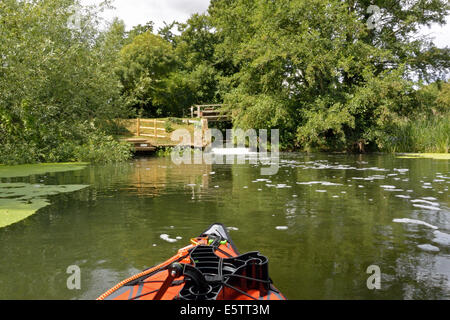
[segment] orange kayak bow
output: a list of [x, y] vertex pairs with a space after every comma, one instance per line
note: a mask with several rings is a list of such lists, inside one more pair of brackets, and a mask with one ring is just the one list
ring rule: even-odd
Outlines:
[[191, 239], [191, 244], [179, 250], [177, 254], [163, 263], [148, 269], [121, 282], [100, 296], [97, 300], [185, 300], [189, 301], [216, 300], [287, 300], [273, 285], [268, 272], [268, 259], [258, 252], [251, 252], [241, 255], [232, 241], [225, 227], [221, 224], [213, 224], [198, 237]]

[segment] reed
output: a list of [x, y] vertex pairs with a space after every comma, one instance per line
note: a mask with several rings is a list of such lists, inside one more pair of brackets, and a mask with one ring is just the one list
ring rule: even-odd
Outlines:
[[390, 153], [401, 152], [437, 153], [449, 153], [450, 135], [450, 112], [443, 116], [437, 116], [425, 118], [421, 118], [414, 120], [406, 120], [393, 128], [389, 136], [383, 143], [383, 151], [392, 152]]

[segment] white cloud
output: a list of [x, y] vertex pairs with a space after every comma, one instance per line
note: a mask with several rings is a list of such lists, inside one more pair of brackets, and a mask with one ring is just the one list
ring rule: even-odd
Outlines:
[[[130, 29], [134, 26], [140, 24], [145, 24], [150, 21], [155, 22], [155, 29], [157, 30], [164, 25], [164, 22], [169, 23], [173, 22], [173, 21], [184, 22], [194, 13], [205, 13], [211, 0], [114, 0], [113, 3], [115, 10], [108, 10], [102, 15], [109, 20], [114, 17], [118, 17], [125, 22], [127, 29]], [[99, 4], [103, 0], [81, 0], [82, 5]]]
[[[113, 3], [116, 9], [107, 11], [103, 16], [109, 20], [114, 17], [118, 17], [125, 21], [128, 30], [134, 26], [140, 24], [145, 24], [150, 21], [154, 21], [156, 30], [164, 26], [164, 22], [170, 23], [174, 21], [185, 22], [193, 13], [205, 13], [211, 0], [114, 0]], [[420, 33], [425, 34], [432, 36], [435, 40], [435, 44], [439, 47], [450, 46], [450, 16], [447, 19], [447, 25], [443, 26], [434, 25], [430, 28], [424, 27]], [[98, 4], [104, 0], [81, 0], [82, 4]]]
[[426, 35], [428, 35], [434, 38], [434, 43], [435, 43], [437, 47], [441, 47], [442, 48], [446, 46], [450, 47], [450, 15], [449, 17], [448, 15], [446, 20], [447, 24], [443, 26], [440, 26], [436, 24], [429, 28], [426, 27], [422, 29], [422, 33]]

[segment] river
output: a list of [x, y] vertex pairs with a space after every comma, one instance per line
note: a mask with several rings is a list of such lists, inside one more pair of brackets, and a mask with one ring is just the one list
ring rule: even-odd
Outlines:
[[[113, 285], [135, 273], [165, 260], [214, 222], [221, 222], [230, 228], [230, 235], [241, 252], [259, 251], [270, 259], [270, 276], [277, 287], [291, 300], [304, 299], [450, 299], [450, 201], [449, 197], [450, 169], [448, 160], [418, 159], [403, 159], [388, 155], [291, 154], [281, 154], [279, 173], [272, 176], [261, 176], [261, 164], [175, 165], [170, 158], [138, 158], [120, 165], [87, 166], [84, 170], [47, 173], [23, 177], [0, 179], [2, 183], [39, 183], [43, 185], [85, 185], [89, 187], [77, 191], [48, 196], [50, 204], [24, 220], [0, 229], [0, 299], [94, 299]], [[82, 284], [79, 290], [68, 290], [68, 266], [79, 266]], [[369, 289], [367, 283], [372, 274], [367, 272], [368, 266], [377, 266], [381, 272], [380, 289]]]

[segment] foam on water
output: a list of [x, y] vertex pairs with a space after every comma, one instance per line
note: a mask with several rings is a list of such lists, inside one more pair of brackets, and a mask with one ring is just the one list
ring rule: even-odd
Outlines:
[[311, 166], [301, 165], [304, 169], [319, 169], [344, 170], [348, 170], [367, 171], [390, 171], [387, 169], [375, 167], [357, 168], [352, 166], [335, 163], [335, 165], [331, 165], [326, 163], [328, 161], [308, 161], [310, 162], [305, 162], [305, 164], [312, 164]]
[[342, 186], [343, 184], [327, 182], [328, 181], [311, 181], [309, 182], [296, 182], [296, 184], [301, 185], [308, 185], [321, 184], [323, 186]]
[[438, 252], [441, 250], [437, 247], [429, 244], [421, 244], [423, 245], [418, 245], [417, 247], [425, 251], [434, 252]]
[[173, 239], [168, 236], [170, 235], [165, 234], [161, 234], [160, 237], [161, 239], [171, 243], [173, 243], [177, 241], [177, 239]]
[[434, 231], [434, 235], [435, 237], [432, 241], [439, 244], [446, 246], [450, 246], [450, 236], [449, 234], [438, 231]]
[[431, 206], [422, 205], [418, 204], [413, 204], [414, 207], [430, 210], [436, 211], [440, 211], [441, 209], [437, 207]]
[[284, 184], [279, 184], [275, 187], [279, 189], [284, 188], [291, 188], [291, 186]]
[[258, 153], [254, 152], [251, 152], [250, 149], [246, 148], [215, 148], [211, 150], [212, 152], [213, 153], [219, 155], [255, 155]]
[[366, 178], [363, 179], [369, 181], [378, 180], [382, 180], [386, 178], [386, 176], [382, 175], [373, 175], [371, 176], [370, 176]]
[[343, 184], [336, 183], [326, 182], [327, 181], [320, 183], [324, 186], [343, 186]]
[[407, 199], [408, 199], [412, 198], [408, 195], [395, 195], [395, 197]]
[[419, 199], [415, 199], [410, 201], [413, 203], [423, 203], [427, 204], [431, 206], [434, 206], [439, 207], [440, 205], [439, 203], [435, 202], [431, 202], [427, 200]]
[[419, 220], [405, 218], [403, 219], [394, 219], [393, 222], [400, 223], [409, 224], [413, 224], [422, 225], [433, 229], [437, 229], [439, 228], [435, 226], [427, 223], [423, 221]]

